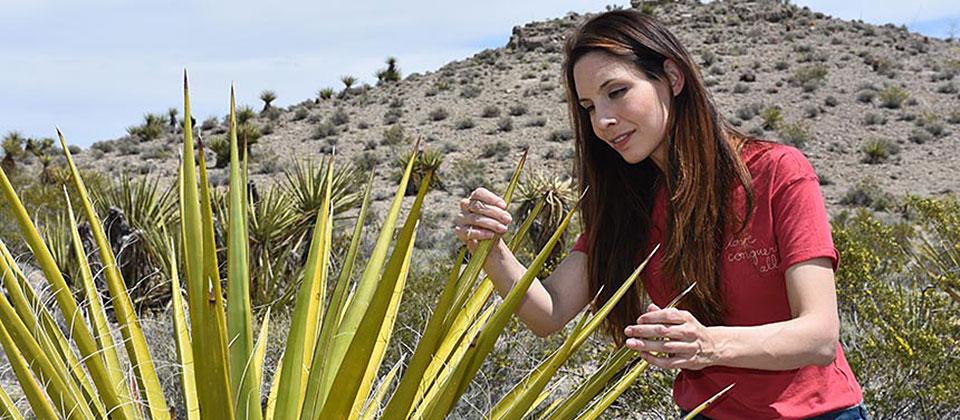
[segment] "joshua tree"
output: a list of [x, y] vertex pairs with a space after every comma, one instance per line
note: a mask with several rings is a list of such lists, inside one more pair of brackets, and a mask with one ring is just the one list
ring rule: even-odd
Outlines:
[[345, 86], [346, 91], [347, 90], [351, 89], [353, 85], [357, 80], [355, 77], [348, 75], [341, 77], [341, 80]]
[[4, 154], [3, 160], [0, 164], [5, 171], [13, 171], [16, 167], [16, 162], [24, 153], [23, 147], [24, 139], [20, 133], [16, 131], [10, 131], [4, 138], [2, 142], [2, 147]]
[[326, 87], [328, 88], [323, 88], [318, 91], [318, 97], [323, 100], [327, 100], [331, 98], [334, 94], [334, 90], [332, 88]]
[[266, 112], [271, 109], [272, 105], [271, 104], [277, 97], [275, 93], [271, 90], [265, 90], [260, 93], [259, 98], [264, 102], [264, 106], [260, 113]]
[[396, 82], [400, 80], [401, 78], [400, 70], [397, 66], [397, 59], [394, 57], [388, 57], [385, 62], [389, 66], [385, 69], [380, 70], [376, 73], [379, 83]]
[[168, 109], [169, 125], [174, 128], [177, 126], [178, 122], [177, 116], [178, 114], [178, 109], [172, 107]]

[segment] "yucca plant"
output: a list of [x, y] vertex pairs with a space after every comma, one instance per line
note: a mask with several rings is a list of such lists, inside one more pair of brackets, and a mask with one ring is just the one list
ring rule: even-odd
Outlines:
[[[538, 250], [544, 246], [552, 233], [556, 230], [562, 220], [564, 214], [571, 209], [576, 200], [572, 179], [546, 175], [540, 172], [534, 172], [527, 175], [525, 181], [519, 185], [519, 206], [517, 210], [518, 218], [523, 219], [532, 214], [538, 203], [543, 201], [543, 208], [536, 217], [528, 235], [529, 249]], [[553, 252], [547, 262], [544, 274], [548, 275], [559, 263], [563, 255], [560, 249], [566, 249], [566, 234], [560, 240], [561, 246]]]
[[[402, 154], [395, 160], [394, 165], [402, 169], [412, 156], [414, 159], [414, 165], [410, 183], [407, 186], [405, 195], [415, 195], [427, 173], [431, 173], [430, 184], [430, 189], [443, 189], [444, 185], [442, 179], [438, 176], [438, 171], [443, 162], [443, 154], [437, 149], [425, 149], [413, 152], [406, 152]], [[402, 172], [398, 177], [402, 176]]]
[[[240, 158], [233, 90], [230, 109], [230, 173], [225, 214], [220, 221], [226, 228], [226, 291], [222, 287], [214, 224], [214, 195], [210, 188], [202, 148], [195, 157], [189, 95], [184, 77], [184, 150], [178, 181], [180, 222], [176, 238], [167, 237], [165, 261], [170, 275], [175, 340], [181, 369], [181, 385], [187, 418], [234, 419], [351, 418], [441, 418], [451, 411], [478, 371], [574, 215], [569, 210], [525, 274], [500, 303], [490, 303], [493, 283], [480, 277], [482, 263], [494, 241], [482, 241], [467, 265], [461, 268], [466, 252], [461, 250], [416, 349], [402, 374], [398, 363], [374, 388], [394, 327], [408, 274], [421, 210], [433, 173], [428, 170], [404, 221], [400, 216], [404, 195], [416, 159], [409, 160], [371, 252], [354, 281], [370, 186], [365, 190], [349, 248], [329, 297], [329, 288], [336, 177], [332, 157], [323, 164], [319, 199], [308, 239], [309, 245], [281, 359], [263, 405], [261, 391], [270, 311], [265, 312], [259, 331], [253, 330], [255, 312], [251, 303], [251, 236], [261, 235], [260, 225], [277, 220], [252, 211], [245, 160]], [[0, 294], [0, 341], [35, 416], [42, 418], [170, 418], [170, 413], [123, 277], [100, 220], [64, 140], [60, 137], [75, 191], [95, 241], [126, 356], [120, 357], [86, 258], [78, 258], [86, 307], [82, 310], [4, 172], [0, 171], [0, 194], [13, 205], [17, 222], [68, 324], [69, 335], [63, 335], [4, 245], [0, 243], [0, 275], [7, 293]], [[582, 317], [562, 347], [508, 395], [493, 413], [499, 418], [521, 418], [547, 397], [549, 378], [598, 325], [641, 273], [644, 261], [603, 308]], [[638, 374], [636, 366], [591, 409], [593, 414], [603, 410]], [[71, 205], [66, 216], [75, 254], [84, 254]], [[595, 394], [578, 394], [571, 405], [557, 404], [551, 413], [571, 412], [586, 405]], [[601, 370], [614, 373], [634, 359], [628, 350]], [[537, 215], [533, 211], [510, 240], [515, 250]], [[0, 390], [0, 411], [12, 417], [20, 416], [8, 395]], [[526, 156], [518, 164], [503, 198], [510, 203]], [[601, 390], [606, 381], [595, 380], [589, 390]], [[379, 408], [392, 386], [394, 390], [381, 413]], [[275, 206], [282, 198], [260, 198]], [[186, 291], [186, 309], [181, 298], [182, 284]]]

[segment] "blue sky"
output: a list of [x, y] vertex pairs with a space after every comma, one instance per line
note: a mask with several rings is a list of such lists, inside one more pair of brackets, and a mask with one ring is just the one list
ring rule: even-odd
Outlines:
[[[267, 88], [278, 94], [277, 105], [285, 106], [314, 96], [320, 87], [341, 87], [340, 77], [349, 74], [371, 83], [386, 56], [396, 56], [404, 74], [434, 70], [447, 62], [471, 56], [482, 49], [504, 46], [514, 25], [565, 15], [569, 11], [602, 11], [607, 4], [628, 4], [624, 1], [552, 0], [426, 1], [273, 1], [96, 0], [81, 2], [61, 0], [0, 0], [0, 135], [14, 129], [29, 137], [54, 136], [54, 126], [60, 126], [70, 143], [88, 147], [92, 142], [122, 136], [128, 126], [140, 123], [145, 112], [163, 113], [170, 107], [182, 108], [180, 80], [183, 67], [190, 72], [193, 113], [198, 119], [226, 113], [230, 82], [237, 82], [238, 103], [259, 107], [258, 93]], [[960, 1], [922, 0], [910, 2], [881, 0], [877, 1], [794, 1], [835, 17], [878, 23], [893, 22], [931, 36], [948, 37], [952, 28], [960, 37]]]

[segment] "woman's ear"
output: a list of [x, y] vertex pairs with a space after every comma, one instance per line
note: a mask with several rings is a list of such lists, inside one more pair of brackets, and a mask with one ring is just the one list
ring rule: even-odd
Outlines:
[[671, 59], [664, 60], [664, 71], [667, 77], [673, 96], [677, 96], [683, 89], [685, 81], [684, 75], [677, 64]]

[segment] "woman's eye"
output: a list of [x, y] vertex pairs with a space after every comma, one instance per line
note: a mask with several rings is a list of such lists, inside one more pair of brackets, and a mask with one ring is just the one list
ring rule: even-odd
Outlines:
[[627, 88], [621, 88], [610, 92], [609, 95], [610, 98], [613, 98], [621, 96], [627, 91]]

